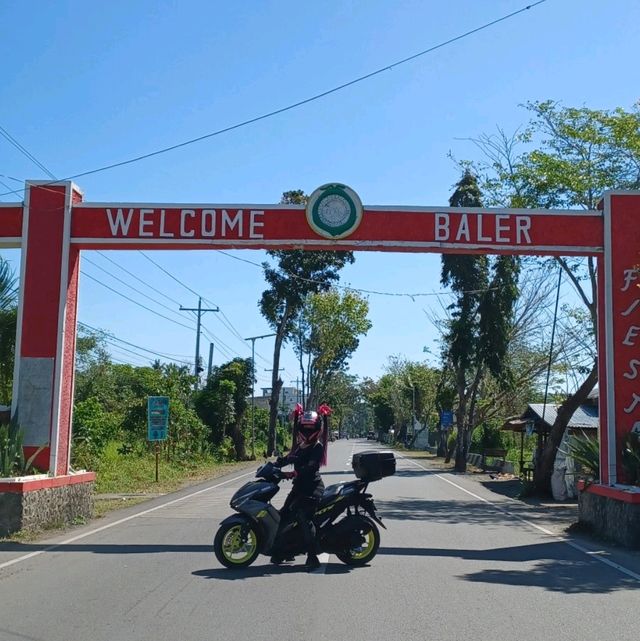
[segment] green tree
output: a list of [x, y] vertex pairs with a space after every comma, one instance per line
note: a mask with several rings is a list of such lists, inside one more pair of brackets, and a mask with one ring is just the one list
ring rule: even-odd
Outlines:
[[[264, 274], [268, 289], [263, 292], [259, 305], [260, 311], [276, 334], [274, 348], [270, 408], [269, 437], [266, 453], [273, 454], [275, 440], [279, 398], [282, 382], [279, 376], [280, 355], [283, 343], [292, 336], [296, 325], [296, 320], [309, 294], [325, 291], [339, 279], [339, 270], [345, 265], [355, 260], [351, 252], [289, 250], [267, 251], [269, 257], [276, 263], [263, 263]], [[306, 204], [307, 197], [302, 191], [297, 190], [283, 193], [281, 204]]]
[[[309, 367], [308, 372], [309, 392], [306, 406], [313, 407], [324, 401], [336, 374], [345, 370], [349, 359], [357, 348], [361, 336], [366, 334], [371, 327], [371, 323], [367, 317], [369, 308], [368, 301], [355, 292], [348, 290], [342, 294], [334, 289], [328, 291], [309, 295], [301, 314], [306, 320], [309, 330], [308, 335], [302, 346], [309, 356]], [[299, 345], [295, 344], [294, 349], [299, 350]]]
[[[509, 372], [506, 366], [506, 356], [513, 316], [514, 305], [518, 295], [517, 284], [519, 269], [518, 258], [510, 256], [498, 256], [491, 260], [485, 255], [451, 255], [442, 255], [442, 284], [451, 288], [457, 298], [451, 306], [451, 319], [445, 339], [444, 363], [452, 368], [455, 375], [457, 398], [456, 418], [457, 434], [455, 470], [465, 472], [472, 432], [475, 425], [480, 388], [486, 373], [491, 373], [505, 388], [509, 383]], [[451, 207], [482, 207], [481, 193], [476, 177], [466, 170], [449, 201]]]
[[246, 442], [243, 426], [245, 422], [248, 405], [247, 397], [250, 397], [252, 384], [252, 368], [250, 359], [235, 358], [231, 361], [213, 369], [203, 390], [197, 393], [195, 397], [195, 406], [199, 416], [210, 429], [210, 438], [214, 444], [220, 445], [227, 436], [231, 439], [237, 460], [246, 460]]
[[[640, 104], [636, 104], [630, 111], [564, 107], [553, 101], [527, 103], [526, 107], [531, 115], [530, 123], [521, 131], [510, 137], [500, 130], [497, 135], [484, 135], [474, 141], [484, 156], [480, 162], [468, 163], [480, 177], [482, 187], [492, 205], [511, 207], [534, 207], [595, 209], [603, 191], [610, 189], [640, 189]], [[540, 491], [548, 491], [556, 453], [572, 415], [585, 400], [597, 381], [597, 363], [594, 359], [573, 393], [568, 395], [561, 405], [536, 469], [536, 485]], [[596, 270], [593, 257], [585, 259], [556, 258], [590, 315], [592, 326], [591, 336], [596, 336]]]
[[13, 371], [14, 365], [16, 331], [17, 321], [17, 281], [10, 263], [0, 256], [0, 404], [10, 405], [12, 397]]

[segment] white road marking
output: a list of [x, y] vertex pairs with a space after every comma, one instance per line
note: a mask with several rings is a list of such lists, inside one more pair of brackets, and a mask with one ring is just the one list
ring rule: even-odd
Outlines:
[[[435, 473], [434, 476], [446, 482], [472, 497], [489, 505], [512, 518], [516, 519], [557, 540], [608, 566], [613, 568], [626, 575], [640, 582], [640, 574], [633, 571], [600, 555], [600, 553], [589, 549], [528, 520], [518, 515], [487, 499], [472, 492], [451, 480], [440, 474]], [[415, 461], [403, 455], [396, 452], [397, 456], [414, 464], [425, 471], [432, 471]]]
[[193, 497], [254, 474], [256, 473], [252, 471], [214, 485], [178, 498], [118, 520], [108, 524], [69, 538], [61, 542], [16, 558], [0, 564], [0, 570], [35, 557], [63, 546], [85, 538], [92, 535], [145, 515], [187, 499]]

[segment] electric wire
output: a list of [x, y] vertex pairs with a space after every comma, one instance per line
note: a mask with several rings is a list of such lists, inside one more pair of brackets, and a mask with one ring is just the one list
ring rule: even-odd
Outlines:
[[[420, 297], [434, 297], [453, 296], [454, 292], [426, 292], [412, 293], [390, 292], [371, 290], [336, 283], [331, 286], [335, 288], [372, 295], [396, 297], [407, 297], [413, 299]], [[298, 280], [314, 284], [326, 284], [325, 281], [307, 278], [290, 272], [281, 270], [286, 276]], [[247, 263], [262, 269], [263, 265], [254, 261], [236, 256], [223, 250], [216, 250], [220, 253], [228, 257], [241, 262]], [[498, 288], [484, 288], [486, 289], [470, 290], [460, 293], [467, 294], [473, 294], [496, 290]]]
[[115, 261], [109, 257], [103, 252], [99, 250], [96, 250], [96, 254], [97, 253], [106, 260], [110, 262], [129, 275], [139, 282], [151, 289], [179, 307], [181, 304], [180, 302], [169, 296], [165, 293], [157, 289]]
[[7, 141], [17, 149], [37, 166], [43, 171], [53, 180], [57, 180], [56, 176], [42, 163], [34, 156], [5, 129], [0, 125], [0, 135], [4, 137]]
[[107, 285], [98, 279], [81, 270], [82, 275], [91, 279], [107, 289], [138, 306], [158, 316], [175, 324], [190, 330], [194, 330], [194, 326], [189, 326], [164, 315], [138, 302], [115, 289]]
[[77, 324], [107, 339], [114, 340], [129, 346], [151, 354], [171, 360], [176, 362], [180, 362], [191, 366], [191, 361], [185, 361], [173, 357], [189, 358], [184, 355], [178, 354], [162, 353], [130, 342], [120, 338], [106, 331], [94, 327], [84, 322], [80, 322]]
[[[122, 161], [116, 162], [69, 176], [62, 180], [70, 180], [102, 172], [138, 162], [188, 146], [204, 140], [218, 136], [295, 109], [333, 94], [426, 55], [432, 52], [510, 19], [541, 4], [548, 0], [538, 0], [538, 1], [451, 38], [411, 55], [386, 65], [375, 70], [291, 104], [214, 131], [191, 139]], [[0, 196], [9, 195], [3, 192]], [[19, 193], [18, 189], [11, 193]]]
[[[176, 315], [180, 316], [179, 312], [169, 307], [163, 303], [148, 295], [121, 279], [102, 267], [98, 264], [85, 256], [83, 260], [87, 262], [111, 277], [112, 278], [127, 287], [161, 307]], [[195, 329], [195, 324], [192, 328]]]

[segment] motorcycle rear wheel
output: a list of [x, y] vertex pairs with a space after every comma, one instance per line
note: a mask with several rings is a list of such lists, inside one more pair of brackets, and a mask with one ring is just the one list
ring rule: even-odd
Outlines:
[[228, 568], [241, 568], [249, 566], [255, 560], [259, 553], [259, 540], [258, 533], [252, 524], [229, 523], [221, 526], [216, 534], [214, 541], [214, 550], [216, 557], [221, 564]]
[[360, 517], [356, 526], [352, 529], [352, 533], [365, 539], [359, 546], [351, 547], [335, 554], [343, 563], [352, 566], [362, 566], [368, 563], [376, 556], [380, 543], [380, 533], [375, 523], [366, 517]]

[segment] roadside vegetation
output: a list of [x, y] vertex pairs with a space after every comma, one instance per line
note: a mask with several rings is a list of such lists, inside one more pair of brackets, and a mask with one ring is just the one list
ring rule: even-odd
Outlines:
[[[426, 320], [440, 331], [437, 348], [415, 346], [424, 359], [390, 356], [384, 373], [376, 379], [351, 376], [348, 361], [371, 326], [368, 299], [356, 291], [339, 286], [341, 268], [356, 260], [351, 252], [270, 251], [263, 266], [265, 289], [257, 305], [276, 336], [269, 408], [255, 410], [255, 444], [250, 396], [254, 375], [251, 359], [235, 358], [214, 368], [210, 376], [199, 382], [188, 367], [156, 360], [143, 367], [114, 363], [107, 348], [108, 333], [81, 326], [77, 346], [77, 367], [72, 456], [72, 467], [97, 470], [99, 493], [132, 493], [154, 490], [155, 447], [146, 440], [146, 404], [148, 395], [170, 397], [169, 436], [161, 451], [161, 487], [175, 487], [186, 479], [200, 479], [228, 465], [289, 448], [290, 436], [285, 413], [280, 406], [280, 352], [287, 343], [297, 354], [304, 405], [326, 402], [334, 408], [332, 429], [341, 435], [365, 436], [372, 431], [381, 440], [412, 448], [434, 446], [440, 455], [453, 457], [457, 471], [465, 471], [468, 453], [489, 448], [507, 449], [507, 461], [520, 460], [520, 436], [500, 430], [506, 419], [522, 415], [528, 403], [545, 401], [558, 407], [557, 418], [539, 458], [534, 480], [539, 492], [548, 492], [554, 461], [569, 420], [597, 383], [595, 287], [596, 271], [592, 257], [581, 260], [449, 255], [442, 257], [441, 284], [450, 291], [450, 299], [439, 298], [427, 311]], [[472, 139], [480, 155], [474, 160], [459, 161], [460, 177], [449, 202], [454, 207], [484, 206], [594, 209], [604, 189], [640, 189], [640, 109], [607, 111], [564, 107], [550, 101], [527, 104], [530, 121], [512, 136], [502, 131]], [[9, 265], [0, 258], [0, 404], [11, 398], [16, 316], [16, 280]], [[635, 434], [624, 441], [624, 460], [631, 478], [640, 483], [640, 444]], [[572, 301], [553, 311], [559, 274], [576, 290]], [[282, 203], [304, 204], [308, 198], [300, 189], [283, 193]], [[593, 457], [593, 442], [572, 445], [577, 457]], [[453, 412], [454, 430], [442, 430], [440, 421], [443, 410]], [[532, 460], [536, 437], [524, 437], [524, 460]]]

